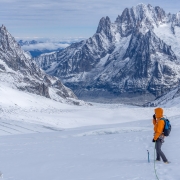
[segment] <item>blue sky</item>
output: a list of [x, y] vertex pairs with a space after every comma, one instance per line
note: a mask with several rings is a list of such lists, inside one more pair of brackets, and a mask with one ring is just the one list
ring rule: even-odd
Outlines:
[[136, 5], [140, 3], [150, 4], [154, 6], [160, 6], [167, 12], [175, 13], [180, 11], [180, 1], [174, 0], [153, 0], [149, 1], [145, 0], [104, 0], [0, 0], [0, 23], [5, 25], [10, 32], [13, 36], [21, 38], [30, 37], [31, 40], [36, 37], [55, 38], [73, 38], [82, 37], [87, 38], [93, 35], [97, 29], [98, 23], [101, 17], [105, 16], [109, 16], [111, 19], [111, 21], [115, 21], [116, 17], [121, 14], [123, 10], [127, 7], [131, 7]]

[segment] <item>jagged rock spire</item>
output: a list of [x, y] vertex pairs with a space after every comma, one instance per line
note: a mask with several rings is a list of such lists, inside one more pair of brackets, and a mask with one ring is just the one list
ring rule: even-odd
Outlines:
[[[177, 41], [178, 47], [174, 47], [171, 43], [174, 41], [169, 41], [175, 33], [176, 25], [178, 29], [180, 26], [179, 14], [174, 15], [166, 13], [163, 9], [158, 6], [154, 7], [149, 4], [147, 5], [141, 3], [131, 8], [125, 8], [121, 15], [117, 17], [116, 21], [112, 23], [109, 17], [103, 17], [100, 21], [96, 33], [90, 38], [85, 41], [78, 43], [72, 45], [60, 52], [47, 56], [42, 56], [36, 59], [37, 62], [41, 62], [41, 67], [51, 74], [63, 79], [68, 86], [74, 89], [78, 96], [83, 96], [98, 97], [123, 98], [121, 99], [132, 97], [138, 101], [139, 97], [143, 101], [151, 100], [169, 91], [176, 86], [180, 80], [180, 53], [178, 49], [180, 49], [180, 41]], [[165, 36], [158, 37], [158, 33], [162, 35], [159, 29], [163, 27], [171, 28], [166, 30], [168, 38]], [[53, 69], [53, 62], [58, 63]], [[142, 99], [148, 97], [149, 99]]]
[[70, 98], [74, 98], [74, 102], [76, 98], [76, 97], [72, 91], [68, 88], [67, 88], [61, 83], [59, 79], [48, 75], [41, 70], [31, 59], [27, 58], [26, 54], [21, 48], [18, 44], [15, 39], [8, 31], [4, 25], [3, 24], [0, 28], [0, 82], [1, 84], [1, 80], [7, 84], [22, 91], [25, 91], [43, 96], [54, 99], [58, 101], [62, 101], [63, 99]]

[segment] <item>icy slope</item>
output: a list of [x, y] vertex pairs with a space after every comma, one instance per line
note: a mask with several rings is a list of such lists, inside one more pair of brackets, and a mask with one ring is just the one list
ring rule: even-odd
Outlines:
[[[47, 125], [48, 124], [55, 127], [60, 123], [64, 122], [64, 126], [69, 123], [64, 117], [63, 119], [58, 115], [62, 114], [66, 115], [69, 111], [72, 112], [76, 110], [76, 106], [72, 105], [72, 106], [67, 104], [71, 104], [72, 100], [67, 98], [67, 99], [62, 98], [57, 101], [27, 92], [23, 92], [8, 86], [5, 84], [1, 83], [0, 86], [0, 119], [4, 121], [6, 120], [10, 120], [14, 121], [14, 120], [26, 122], [30, 123], [43, 124]], [[89, 106], [82, 101], [74, 100], [73, 99], [74, 104], [76, 101], [76, 103], [87, 106]], [[62, 122], [60, 120], [62, 119]]]
[[159, 38], [164, 40], [163, 41], [167, 44], [170, 45], [172, 49], [175, 53], [179, 61], [180, 59], [180, 47], [179, 49], [180, 45], [180, 27], [176, 26], [174, 29], [174, 32], [172, 32], [172, 28], [170, 23], [168, 23], [166, 24], [160, 25], [159, 27], [154, 29], [154, 31]]

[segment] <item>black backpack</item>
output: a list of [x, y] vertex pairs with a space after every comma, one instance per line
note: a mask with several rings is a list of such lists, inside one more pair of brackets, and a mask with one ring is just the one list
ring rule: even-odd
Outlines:
[[165, 123], [163, 132], [164, 134], [164, 136], [169, 136], [171, 131], [171, 125], [169, 120], [165, 118], [161, 118], [162, 121], [163, 119]]

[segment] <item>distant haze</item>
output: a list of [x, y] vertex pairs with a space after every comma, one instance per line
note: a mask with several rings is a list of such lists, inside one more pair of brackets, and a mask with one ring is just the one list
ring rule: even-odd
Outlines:
[[167, 0], [161, 0], [157, 1], [153, 0], [149, 1], [145, 0], [137, 1], [139, 0], [128, 0], [124, 1], [116, 0], [93, 0], [89, 1], [77, 0], [41, 0], [37, 1], [33, 0], [25, 1], [27, 0], [0, 0], [1, 9], [0, 14], [0, 23], [5, 25], [8, 29], [16, 38], [22, 39], [29, 38], [31, 39], [40, 38], [88, 38], [94, 34], [98, 25], [100, 18], [104, 16], [109, 16], [111, 19], [111, 21], [115, 21], [116, 17], [127, 7], [131, 7], [136, 5], [139, 3], [151, 4], [153, 6], [159, 6], [163, 8], [166, 12], [177, 13], [180, 9], [180, 1], [174, 0], [169, 1]]
[[57, 39], [53, 38], [52, 39], [32, 37], [32, 40], [29, 36], [29, 38], [25, 37], [26, 38], [21, 38], [23, 39], [16, 38], [17, 41], [24, 51], [29, 51], [32, 57], [36, 57], [42, 55], [40, 54], [55, 52], [53, 51], [58, 51], [63, 49], [69, 46], [70, 44], [84, 40], [84, 38], [67, 38], [69, 39], [61, 38], [62, 39], [55, 38]]

